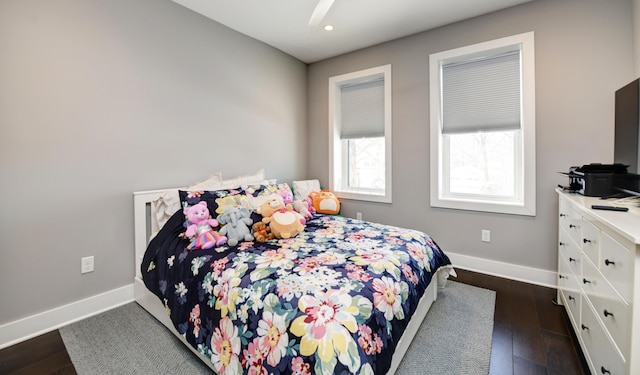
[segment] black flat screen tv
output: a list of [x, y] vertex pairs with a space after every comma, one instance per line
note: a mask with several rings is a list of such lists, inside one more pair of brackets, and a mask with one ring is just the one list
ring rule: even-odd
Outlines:
[[640, 176], [639, 161], [640, 155], [639, 151], [640, 135], [640, 79], [636, 79], [615, 92], [615, 132], [614, 155], [614, 163], [626, 165], [628, 173], [614, 176], [613, 189], [623, 193], [640, 196]]

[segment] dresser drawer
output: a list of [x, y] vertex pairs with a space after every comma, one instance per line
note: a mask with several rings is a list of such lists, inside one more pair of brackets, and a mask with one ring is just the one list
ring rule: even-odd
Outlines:
[[631, 300], [634, 261], [631, 251], [605, 233], [601, 233], [601, 260], [599, 264], [599, 269], [606, 278], [627, 302]]
[[559, 225], [561, 229], [563, 229], [572, 237], [576, 244], [581, 241], [581, 225], [582, 219], [581, 215], [572, 208], [568, 203], [564, 201], [560, 201]]
[[620, 354], [611, 341], [596, 317], [595, 313], [587, 301], [583, 298], [582, 305], [582, 315], [580, 331], [580, 335], [585, 345], [593, 374], [610, 374], [612, 375], [625, 374], [625, 361]]
[[601, 320], [617, 346], [624, 355], [628, 356], [630, 344], [630, 317], [631, 319], [630, 307], [618, 294], [610, 284], [605, 280], [601, 274], [590, 261], [583, 261], [583, 290], [585, 291], [586, 297], [591, 303], [595, 311], [595, 315]]
[[587, 220], [583, 218], [582, 225], [582, 237], [581, 244], [583, 253], [595, 264], [599, 264], [600, 260], [600, 231], [597, 227]]
[[572, 273], [568, 264], [564, 259], [560, 259], [559, 262], [558, 286], [561, 292], [562, 303], [563, 303], [571, 320], [575, 327], [578, 327], [580, 320], [581, 296], [581, 292], [578, 278]]

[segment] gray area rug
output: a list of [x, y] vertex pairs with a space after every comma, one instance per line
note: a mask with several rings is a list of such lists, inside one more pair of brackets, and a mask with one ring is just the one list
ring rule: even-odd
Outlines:
[[[134, 302], [62, 328], [60, 333], [76, 370], [80, 375], [107, 374], [212, 374], [211, 370], [160, 323]], [[445, 287], [439, 291], [438, 298], [424, 320], [396, 374], [401, 375], [436, 374], [488, 374], [491, 349], [495, 303], [495, 292], [455, 282], [448, 281]]]

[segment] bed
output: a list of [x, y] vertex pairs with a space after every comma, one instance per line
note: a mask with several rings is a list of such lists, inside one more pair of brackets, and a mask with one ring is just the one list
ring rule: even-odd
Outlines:
[[[292, 238], [264, 241], [244, 241], [235, 246], [223, 245], [209, 249], [187, 250], [190, 241], [184, 238], [184, 216], [179, 209], [159, 228], [154, 229], [151, 223], [154, 214], [151, 203], [166, 194], [166, 190], [134, 192], [135, 256], [136, 261], [135, 298], [140, 305], [169, 329], [217, 374], [347, 374], [391, 374], [395, 372], [429, 308], [436, 299], [438, 289], [454, 271], [449, 259], [431, 237], [422, 232], [331, 215], [315, 214], [305, 222], [305, 230]], [[233, 194], [246, 194], [245, 190], [235, 189]]]

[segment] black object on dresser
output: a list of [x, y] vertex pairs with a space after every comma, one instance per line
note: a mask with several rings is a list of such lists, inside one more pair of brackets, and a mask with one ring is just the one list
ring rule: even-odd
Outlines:
[[610, 195], [614, 193], [614, 180], [617, 180], [617, 176], [627, 175], [627, 166], [622, 164], [608, 164], [592, 163], [577, 167], [578, 166], [571, 167], [568, 173], [561, 173], [568, 176], [570, 180], [569, 186], [562, 189], [578, 193], [585, 196], [602, 197]]

